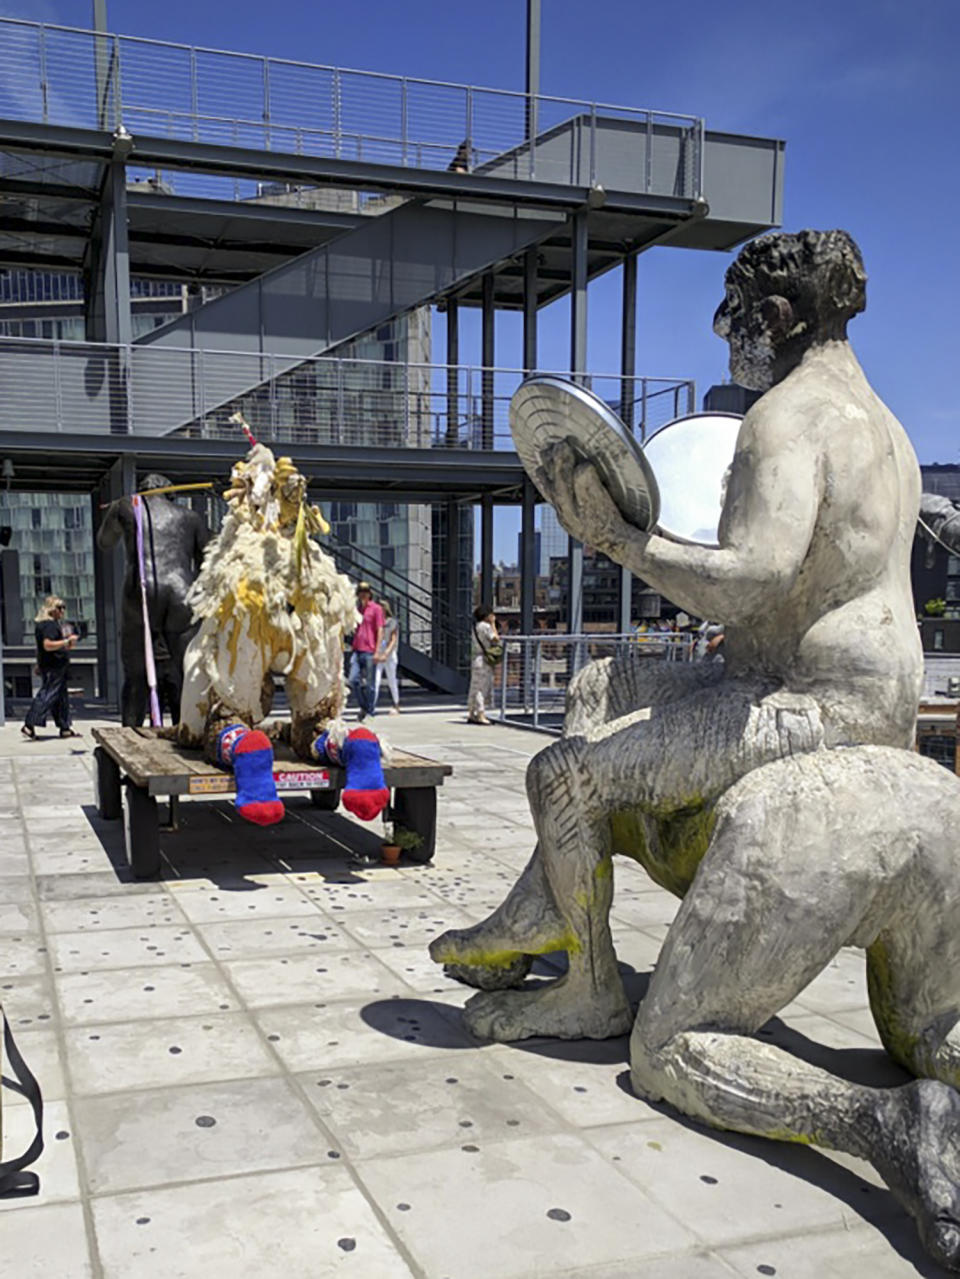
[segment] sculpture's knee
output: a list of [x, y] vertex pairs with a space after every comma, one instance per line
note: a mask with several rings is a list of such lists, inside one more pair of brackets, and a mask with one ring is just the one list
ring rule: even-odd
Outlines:
[[576, 790], [582, 765], [585, 742], [582, 737], [560, 739], [542, 751], [531, 760], [526, 773], [526, 783], [528, 798], [532, 810], [536, 815], [548, 802], [553, 804], [563, 797], [557, 793], [565, 789], [572, 795]]
[[565, 717], [564, 728], [566, 732], [577, 732], [594, 722], [601, 722], [605, 719], [606, 705], [613, 658], [605, 658], [590, 663], [575, 675], [568, 686], [565, 702]]

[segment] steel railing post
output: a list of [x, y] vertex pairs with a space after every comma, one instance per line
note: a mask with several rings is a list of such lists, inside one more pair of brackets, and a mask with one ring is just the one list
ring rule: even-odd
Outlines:
[[597, 182], [597, 116], [596, 103], [591, 104], [590, 121], [590, 157], [589, 182], [591, 187], [596, 186]]
[[113, 41], [112, 62], [113, 95], [114, 103], [114, 127], [118, 128], [122, 123], [123, 117], [123, 105], [121, 75], [120, 40], [119, 36], [114, 35]]
[[336, 375], [337, 409], [335, 429], [335, 442], [339, 444], [343, 442], [344, 410], [343, 364], [340, 357], [336, 357]]
[[190, 47], [190, 74], [191, 108], [193, 120], [193, 141], [199, 141], [199, 98], [196, 48]]
[[542, 662], [542, 640], [538, 639], [535, 648], [533, 703], [533, 725], [536, 729], [539, 725], [540, 693]]
[[60, 342], [55, 338], [53, 342], [54, 359], [55, 400], [56, 428], [59, 432], [64, 430], [62, 392], [61, 363]]
[[469, 85], [466, 89], [465, 134], [465, 140], [467, 153], [466, 158], [466, 166], [468, 171], [472, 170], [473, 148], [473, 87]]
[[339, 159], [341, 154], [341, 85], [339, 69], [334, 69], [332, 78], [333, 106], [334, 148], [335, 157]]
[[408, 120], [408, 85], [407, 78], [403, 76], [401, 87], [401, 166], [407, 167]]
[[501, 664], [500, 714], [501, 723], [506, 720], [506, 707], [508, 682], [507, 675], [507, 671], [509, 660], [509, 640], [504, 645], [503, 660]]
[[270, 103], [270, 88], [269, 59], [265, 57], [262, 60], [263, 102], [262, 116], [265, 127], [265, 150], [271, 150], [270, 122], [271, 118]]
[[653, 159], [652, 155], [654, 142], [653, 121], [652, 114], [647, 111], [646, 120], [646, 149], [644, 171], [644, 189], [646, 193], [651, 192]]
[[40, 24], [39, 33], [39, 66], [42, 109], [42, 123], [49, 123], [47, 70], [46, 57], [46, 28], [44, 24]]

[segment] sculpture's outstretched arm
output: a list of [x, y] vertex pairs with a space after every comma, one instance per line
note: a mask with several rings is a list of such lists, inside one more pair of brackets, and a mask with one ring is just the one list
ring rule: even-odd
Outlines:
[[756, 448], [751, 438], [742, 439], [733, 465], [720, 525], [720, 546], [716, 548], [685, 544], [638, 530], [623, 519], [592, 465], [580, 462], [568, 447], [559, 445], [550, 458], [552, 469], [544, 487], [553, 497], [562, 523], [573, 535], [607, 553], [674, 602], [694, 614], [732, 623], [750, 620], [791, 590], [806, 556], [819, 510], [820, 488], [817, 462], [812, 449], [802, 437]]

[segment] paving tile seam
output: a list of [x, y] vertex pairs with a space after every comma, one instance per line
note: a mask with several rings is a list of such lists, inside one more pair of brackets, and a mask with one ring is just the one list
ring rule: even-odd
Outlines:
[[[65, 1037], [53, 959], [40, 910], [33, 859], [31, 836], [25, 832], [24, 839], [30, 861], [30, 883], [32, 898], [37, 914], [37, 929], [44, 947], [45, 975], [50, 986], [56, 1015], [51, 1028], [54, 1032], [65, 1083], [65, 1096], [63, 1100], [72, 1132], [76, 1134], [79, 1130], [73, 1102]], [[104, 1279], [103, 1269], [90, 1201], [86, 1162], [78, 1139], [72, 1143], [80, 1195], [80, 1202], [92, 1279]], [[20, 790], [17, 769], [13, 768], [13, 786], [16, 802], [20, 805]]]

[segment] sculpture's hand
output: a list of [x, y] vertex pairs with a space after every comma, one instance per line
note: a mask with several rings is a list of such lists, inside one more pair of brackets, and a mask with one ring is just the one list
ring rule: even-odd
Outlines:
[[545, 455], [543, 468], [539, 474], [540, 488], [553, 504], [563, 527], [576, 539], [605, 553], [620, 562], [628, 545], [636, 552], [645, 540], [645, 535], [625, 521], [593, 465], [580, 459], [568, 444], [562, 443], [553, 446]]

